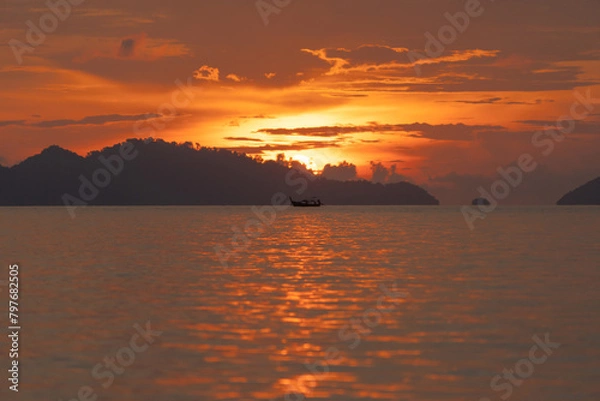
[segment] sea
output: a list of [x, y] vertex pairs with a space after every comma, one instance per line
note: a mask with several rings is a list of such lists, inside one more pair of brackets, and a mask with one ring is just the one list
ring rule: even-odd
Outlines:
[[2, 366], [0, 400], [49, 401], [181, 401], [312, 400], [503, 401], [600, 401], [600, 207], [499, 207], [469, 228], [459, 206], [326, 206], [318, 208], [222, 207], [146, 207], [80, 207], [73, 218], [64, 207], [0, 207], [0, 316], [7, 333], [0, 341]]

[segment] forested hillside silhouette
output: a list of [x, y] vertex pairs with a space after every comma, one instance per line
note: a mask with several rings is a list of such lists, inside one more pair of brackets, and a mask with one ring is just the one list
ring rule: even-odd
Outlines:
[[[265, 161], [227, 150], [202, 147], [197, 144], [168, 142], [157, 140], [128, 139], [125, 143], [117, 144], [99, 151], [94, 151], [83, 157], [57, 146], [52, 146], [10, 168], [0, 166], [0, 205], [65, 205], [65, 194], [91, 205], [248, 205], [271, 204], [273, 194], [279, 192], [298, 198], [317, 196], [327, 205], [359, 205], [363, 204], [380, 205], [438, 205], [438, 200], [418, 186], [405, 182], [384, 185], [363, 181], [334, 181], [314, 176], [297, 163], [278, 161]], [[124, 148], [130, 160], [123, 160], [122, 169], [117, 160]], [[83, 181], [97, 188], [95, 192], [88, 187], [83, 191], [87, 198], [80, 196]], [[114, 173], [108, 175], [107, 160], [112, 160]], [[102, 183], [103, 187], [94, 184], [94, 177]]]

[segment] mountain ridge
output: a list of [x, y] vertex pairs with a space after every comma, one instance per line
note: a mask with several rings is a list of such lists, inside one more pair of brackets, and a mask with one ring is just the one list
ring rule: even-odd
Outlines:
[[122, 143], [91, 152], [85, 157], [54, 145], [10, 168], [0, 166], [0, 205], [6, 206], [79, 204], [102, 205], [248, 205], [269, 204], [273, 195], [280, 192], [293, 197], [303, 198], [318, 196], [326, 205], [439, 205], [439, 201], [425, 190], [411, 183], [377, 184], [363, 180], [342, 182], [330, 180], [314, 175], [298, 163], [267, 161], [223, 149], [201, 147], [197, 144], [168, 142], [159, 139], [153, 140], [129, 139]]

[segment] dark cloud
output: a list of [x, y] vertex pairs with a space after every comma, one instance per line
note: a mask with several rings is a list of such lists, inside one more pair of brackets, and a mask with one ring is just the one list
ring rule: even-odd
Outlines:
[[556, 125], [556, 121], [542, 120], [517, 120], [515, 122], [527, 125], [541, 127], [551, 125], [551, 126], [555, 126]]
[[263, 142], [261, 139], [245, 137], [225, 137], [224, 139], [231, 141], [242, 141], [259, 142]]
[[339, 93], [335, 93], [333, 94], [328, 94], [325, 96], [336, 97], [355, 98], [365, 98], [370, 96], [367, 94], [355, 94], [347, 93], [349, 94]]
[[453, 124], [433, 125], [421, 123], [416, 123], [405, 127], [412, 132], [416, 130], [417, 134], [408, 135], [412, 137], [439, 140], [469, 141], [474, 139], [475, 135], [479, 132], [488, 130], [492, 131], [501, 129], [504, 127], [489, 125], [466, 125], [461, 123], [457, 124]]
[[365, 132], [361, 127], [355, 126], [322, 126], [320, 127], [305, 127], [289, 129], [287, 128], [266, 128], [258, 130], [257, 133], [262, 133], [272, 135], [290, 135], [301, 136], [324, 137], [335, 137], [350, 133]]
[[387, 184], [388, 183], [395, 183], [405, 181], [409, 181], [411, 180], [407, 177], [397, 173], [397, 166], [394, 164], [389, 167], [384, 166], [381, 162], [371, 162], [371, 168], [372, 174], [371, 181], [375, 183]]
[[474, 101], [470, 100], [464, 100], [444, 101], [437, 101], [440, 102], [461, 103], [470, 104], [492, 104], [500, 102], [503, 99], [500, 97], [493, 97], [495, 98], [490, 98], [479, 100]]
[[523, 101], [517, 101], [505, 100], [505, 98], [499, 97], [494, 97], [477, 100], [451, 100], [449, 101], [445, 100], [435, 101], [441, 103], [452, 103], [475, 104], [494, 104], [517, 105], [539, 105], [545, 102], [555, 102], [551, 99], [537, 99], [533, 101], [529, 102]]
[[13, 125], [23, 125], [25, 122], [25, 120], [3, 120], [5, 121], [0, 121], [0, 127], [8, 126]]
[[277, 117], [267, 115], [259, 114], [261, 115], [245, 116], [240, 116], [235, 119], [230, 121], [227, 126], [239, 127], [243, 122], [254, 119], [274, 119]]
[[[600, 121], [576, 121], [575, 128], [572, 134], [599, 135], [600, 135]], [[557, 125], [557, 121], [543, 120], [520, 120], [516, 122], [526, 125], [532, 126], [542, 130], [549, 128], [555, 128]]]
[[[352, 93], [363, 92], [439, 92], [521, 91], [525, 92], [559, 90], [569, 90], [575, 87], [598, 84], [593, 79], [585, 78], [585, 68], [578, 65], [565, 66], [559, 64], [562, 60], [555, 57], [551, 58], [531, 59], [527, 57], [532, 55], [506, 54], [496, 48], [496, 50], [452, 50], [437, 58], [427, 58], [424, 64], [419, 64], [419, 73], [409, 64], [381, 64], [368, 67], [363, 66], [350, 69], [347, 62], [336, 59], [336, 63], [328, 73], [328, 79], [336, 89]], [[506, 100], [506, 104], [531, 104], [527, 102]], [[491, 103], [500, 102], [501, 98], [491, 98]], [[532, 104], [541, 104], [544, 99], [536, 99]], [[317, 56], [324, 57], [321, 51]], [[484, 48], [495, 49], [486, 45]], [[582, 60], [574, 56], [574, 60]], [[465, 99], [470, 103], [473, 99]]]
[[226, 149], [252, 155], [262, 154], [266, 151], [297, 151], [314, 149], [335, 148], [339, 148], [341, 144], [334, 142], [304, 141], [301, 141], [290, 144], [268, 144], [257, 146], [226, 147]]
[[272, 135], [306, 136], [319, 137], [339, 137], [355, 133], [389, 133], [400, 132], [409, 133], [409, 137], [433, 139], [438, 140], [468, 141], [473, 139], [475, 133], [485, 130], [497, 130], [504, 127], [489, 125], [466, 125], [461, 123], [457, 124], [432, 125], [424, 123], [400, 124], [382, 124], [374, 122], [367, 125], [357, 126], [353, 125], [341, 126], [304, 127], [298, 128], [266, 128], [258, 130], [257, 132]]
[[322, 172], [322, 176], [328, 179], [340, 181], [346, 181], [355, 180], [358, 178], [357, 173], [357, 168], [354, 164], [348, 163], [345, 161], [337, 165], [333, 165], [329, 164], [325, 165]]
[[539, 105], [543, 103], [544, 102], [554, 102], [554, 100], [550, 99], [536, 99], [536, 100], [532, 102], [516, 101], [508, 101], [502, 103], [504, 104], [513, 105]]
[[355, 49], [345, 49], [341, 48], [314, 50], [303, 50], [318, 57], [325, 61], [329, 62], [332, 66], [344, 69], [349, 69], [364, 66], [376, 66], [382, 64], [396, 63], [407, 64], [410, 62], [407, 56], [408, 49], [404, 48], [395, 48], [384, 45], [375, 45], [370, 44], [360, 46]]
[[132, 121], [147, 120], [160, 117], [162, 116], [158, 114], [150, 113], [149, 114], [129, 115], [123, 115], [115, 114], [109, 115], [89, 116], [79, 120], [71, 120], [67, 119], [61, 120], [50, 120], [32, 124], [29, 125], [36, 127], [51, 128], [68, 126], [73, 125], [102, 125], [114, 122]]
[[441, 71], [438, 75], [432, 75], [431, 79], [423, 79], [422, 82], [412, 83], [415, 79], [400, 80], [396, 82], [383, 80], [368, 82], [363, 82], [359, 80], [350, 80], [346, 82], [337, 84], [337, 89], [342, 89], [353, 92], [372, 92], [395, 93], [426, 92], [478, 92], [482, 91], [489, 92], [513, 92], [517, 91], [528, 92], [571, 90], [576, 87], [595, 85], [599, 82], [588, 80], [577, 80], [581, 70], [564, 79], [545, 82], [532, 75], [517, 75], [507, 76], [501, 79], [494, 79], [495, 72], [490, 72], [488, 77], [475, 79], [479, 74], [475, 72], [469, 76], [459, 77], [451, 82]]
[[114, 114], [110, 115], [88, 116], [78, 120], [67, 119], [55, 120], [49, 120], [31, 123], [24, 120], [0, 121], [0, 127], [4, 126], [13, 125], [33, 127], [44, 128], [53, 128], [70, 126], [75, 125], [102, 125], [114, 122], [132, 121], [147, 120], [160, 117], [162, 115], [151, 113], [146, 114], [132, 115], [124, 115]]
[[119, 56], [124, 57], [130, 57], [134, 54], [136, 46], [136, 40], [132, 38], [122, 39], [121, 45], [119, 49]]
[[272, 116], [260, 114], [261, 115], [247, 116], [243, 116], [237, 117], [240, 119], [274, 119], [277, 117], [273, 116]]
[[[382, 87], [389, 77], [415, 77], [415, 71], [408, 66], [409, 62], [405, 49], [422, 52], [426, 41], [423, 34], [447, 23], [442, 14], [453, 9], [448, 1], [428, 2], [399, 2], [395, 0], [380, 0], [375, 7], [368, 1], [329, 0], [326, 5], [319, 1], [303, 1], [276, 19], [281, 23], [276, 34], [264, 28], [253, 6], [241, 7], [234, 1], [210, 2], [187, 2], [184, 7], [166, 7], [157, 0], [133, 0], [129, 1], [105, 0], [102, 11], [87, 3], [77, 7], [78, 16], [60, 29], [65, 36], [91, 38], [90, 45], [96, 40], [112, 40], [110, 51], [124, 57], [132, 57], [140, 46], [138, 37], [131, 32], [147, 31], [149, 36], [163, 40], [172, 40], [190, 47], [188, 53], [207, 58], [226, 75], [231, 73], [248, 78], [249, 85], [286, 86], [324, 76], [331, 68], [331, 59], [336, 58], [347, 64], [344, 69], [398, 64], [402, 69], [376, 72]], [[433, 91], [445, 80], [451, 81], [447, 73], [461, 73], [462, 67], [488, 65], [488, 70], [472, 74], [472, 70], [465, 71], [471, 78], [463, 77], [447, 90], [481, 90], [486, 87], [527, 88], [552, 88], [572, 85], [580, 72], [565, 69], [555, 63], [598, 59], [597, 17], [600, 10], [600, 2], [588, 0], [509, 1], [494, 7], [485, 16], [485, 24], [471, 27], [443, 52], [440, 58], [448, 61], [421, 66], [425, 77], [440, 77], [423, 85], [422, 90]], [[124, 83], [134, 79], [152, 83], [190, 71], [191, 61], [178, 58], [155, 60], [153, 68], [143, 69], [138, 65], [125, 66], [116, 62], [88, 63], [78, 68]], [[490, 49], [499, 51], [502, 57], [515, 57], [516, 62], [493, 66], [485, 63], [483, 57], [454, 62], [447, 58], [470, 49]], [[37, 16], [34, 11], [8, 4], [4, 14], [15, 17], [5, 21], [8, 29], [22, 29], [22, 22]], [[62, 65], [69, 64], [81, 44], [76, 43], [68, 50], [51, 55], [52, 61]], [[300, 50], [304, 48], [324, 51], [325, 60]], [[265, 79], [264, 73], [277, 72], [275, 79]], [[419, 90], [415, 83], [407, 82], [410, 90]], [[123, 39], [115, 43], [114, 36]], [[511, 75], [518, 82], [510, 82]]]

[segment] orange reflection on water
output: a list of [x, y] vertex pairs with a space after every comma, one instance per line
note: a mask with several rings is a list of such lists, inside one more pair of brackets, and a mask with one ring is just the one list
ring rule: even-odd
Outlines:
[[[313, 399], [455, 401], [495, 398], [489, 389], [489, 380], [527, 355], [533, 333], [547, 327], [555, 341], [570, 345], [558, 351], [525, 385], [515, 390], [515, 398], [536, 394], [539, 399], [566, 398], [571, 388], [592, 395], [597, 387], [594, 377], [579, 372], [593, 372], [600, 357], [597, 345], [598, 314], [588, 306], [598, 304], [597, 215], [583, 208], [515, 211], [500, 209], [470, 234], [456, 209], [331, 207], [309, 212], [296, 210], [279, 214], [273, 230], [252, 242], [246, 252], [235, 257], [226, 270], [215, 259], [213, 244], [229, 244], [232, 223], [242, 227], [251, 214], [247, 208], [190, 208], [110, 209], [108, 214], [97, 208], [85, 208], [90, 213], [66, 225], [63, 210], [57, 210], [50, 225], [40, 211], [12, 211], [2, 216], [24, 241], [15, 248], [23, 258], [23, 279], [28, 289], [23, 302], [33, 330], [21, 357], [31, 379], [27, 389], [36, 401], [60, 386], [63, 400], [72, 398], [74, 389], [88, 383], [98, 390], [100, 382], [90, 380], [90, 370], [115, 348], [127, 346], [132, 324], [152, 317], [152, 327], [165, 333], [140, 356], [102, 397], [110, 399], [162, 401], [170, 395], [199, 400], [282, 400], [289, 386], [303, 386]], [[378, 325], [362, 332], [355, 347], [351, 326], [342, 337], [339, 331], [355, 318], [361, 324], [364, 311], [377, 306], [380, 284], [395, 282], [411, 296], [385, 305], [394, 307]], [[336, 347], [341, 353], [335, 361], [324, 360], [329, 348]], [[323, 361], [328, 363], [329, 373], [320, 373]]]

